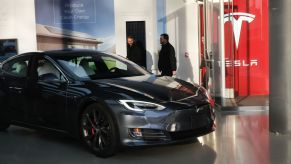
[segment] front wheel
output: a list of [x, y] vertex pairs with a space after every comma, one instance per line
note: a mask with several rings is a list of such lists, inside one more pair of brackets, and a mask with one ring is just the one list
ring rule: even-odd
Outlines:
[[117, 127], [112, 116], [107, 109], [104, 108], [97, 104], [92, 104], [85, 109], [81, 116], [80, 126], [82, 139], [85, 143], [93, 152], [96, 156], [102, 157], [106, 157], [111, 156], [115, 154], [118, 148], [118, 140], [119, 142]]

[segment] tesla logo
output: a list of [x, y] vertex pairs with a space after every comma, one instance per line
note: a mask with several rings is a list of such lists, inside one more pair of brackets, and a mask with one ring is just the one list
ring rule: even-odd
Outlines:
[[196, 111], [196, 113], [199, 113], [200, 109], [201, 108], [197, 108]]
[[[242, 24], [243, 21], [248, 21], [246, 22], [250, 23], [255, 19], [255, 15], [247, 13], [237, 12], [235, 13], [229, 13], [224, 15], [224, 23], [231, 21], [233, 29], [234, 35], [236, 46], [236, 48], [238, 48], [240, 36]], [[239, 18], [235, 19], [235, 17], [236, 16]]]
[[225, 63], [226, 67], [233, 67], [231, 66], [238, 67], [247, 67], [258, 66], [258, 60], [256, 59], [251, 60], [248, 62], [245, 60], [233, 60], [235, 61], [227, 60], [226, 58]]

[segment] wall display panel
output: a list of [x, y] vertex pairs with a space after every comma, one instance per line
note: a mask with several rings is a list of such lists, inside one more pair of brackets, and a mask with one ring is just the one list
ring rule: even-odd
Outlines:
[[15, 55], [18, 53], [17, 42], [17, 40], [15, 39], [0, 39], [0, 62], [1, 62], [6, 59]]
[[115, 20], [114, 11], [114, 0], [35, 0], [36, 16], [36, 26], [38, 50], [46, 50], [68, 48], [77, 48], [92, 49], [104, 51], [115, 52], [115, 31], [114, 18]]

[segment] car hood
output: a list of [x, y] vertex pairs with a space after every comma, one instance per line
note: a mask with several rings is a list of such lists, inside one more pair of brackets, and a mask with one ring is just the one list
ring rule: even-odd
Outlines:
[[94, 82], [104, 85], [109, 86], [113, 90], [112, 88], [117, 88], [122, 90], [128, 93], [132, 92], [143, 95], [149, 98], [161, 101], [171, 101], [183, 103], [191, 103], [189, 104], [198, 103], [204, 103], [208, 100], [206, 95], [204, 89], [198, 85], [194, 85], [184, 81], [170, 77], [165, 76], [161, 77], [158, 77], [154, 75], [146, 75], [144, 76], [140, 76], [123, 78], [109, 79], [95, 80]]

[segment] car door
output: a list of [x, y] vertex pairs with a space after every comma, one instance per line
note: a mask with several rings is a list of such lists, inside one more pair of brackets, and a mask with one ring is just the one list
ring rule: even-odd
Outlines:
[[14, 120], [20, 121], [29, 122], [29, 114], [30, 116], [29, 110], [31, 107], [31, 100], [29, 96], [28, 83], [30, 76], [29, 72], [30, 73], [29, 69], [31, 64], [31, 55], [26, 55], [24, 56], [15, 58], [4, 63], [3, 62], [1, 81], [2, 81], [1, 86], [3, 90], [5, 93], [5, 97], [8, 108], [10, 110]]
[[30, 83], [33, 96], [33, 112], [35, 121], [38, 125], [59, 130], [64, 130], [66, 126], [67, 120], [66, 100], [67, 88], [68, 83], [61, 71], [52, 60], [46, 57], [39, 55], [34, 59], [34, 63], [33, 70], [35, 77], [35, 81]]

